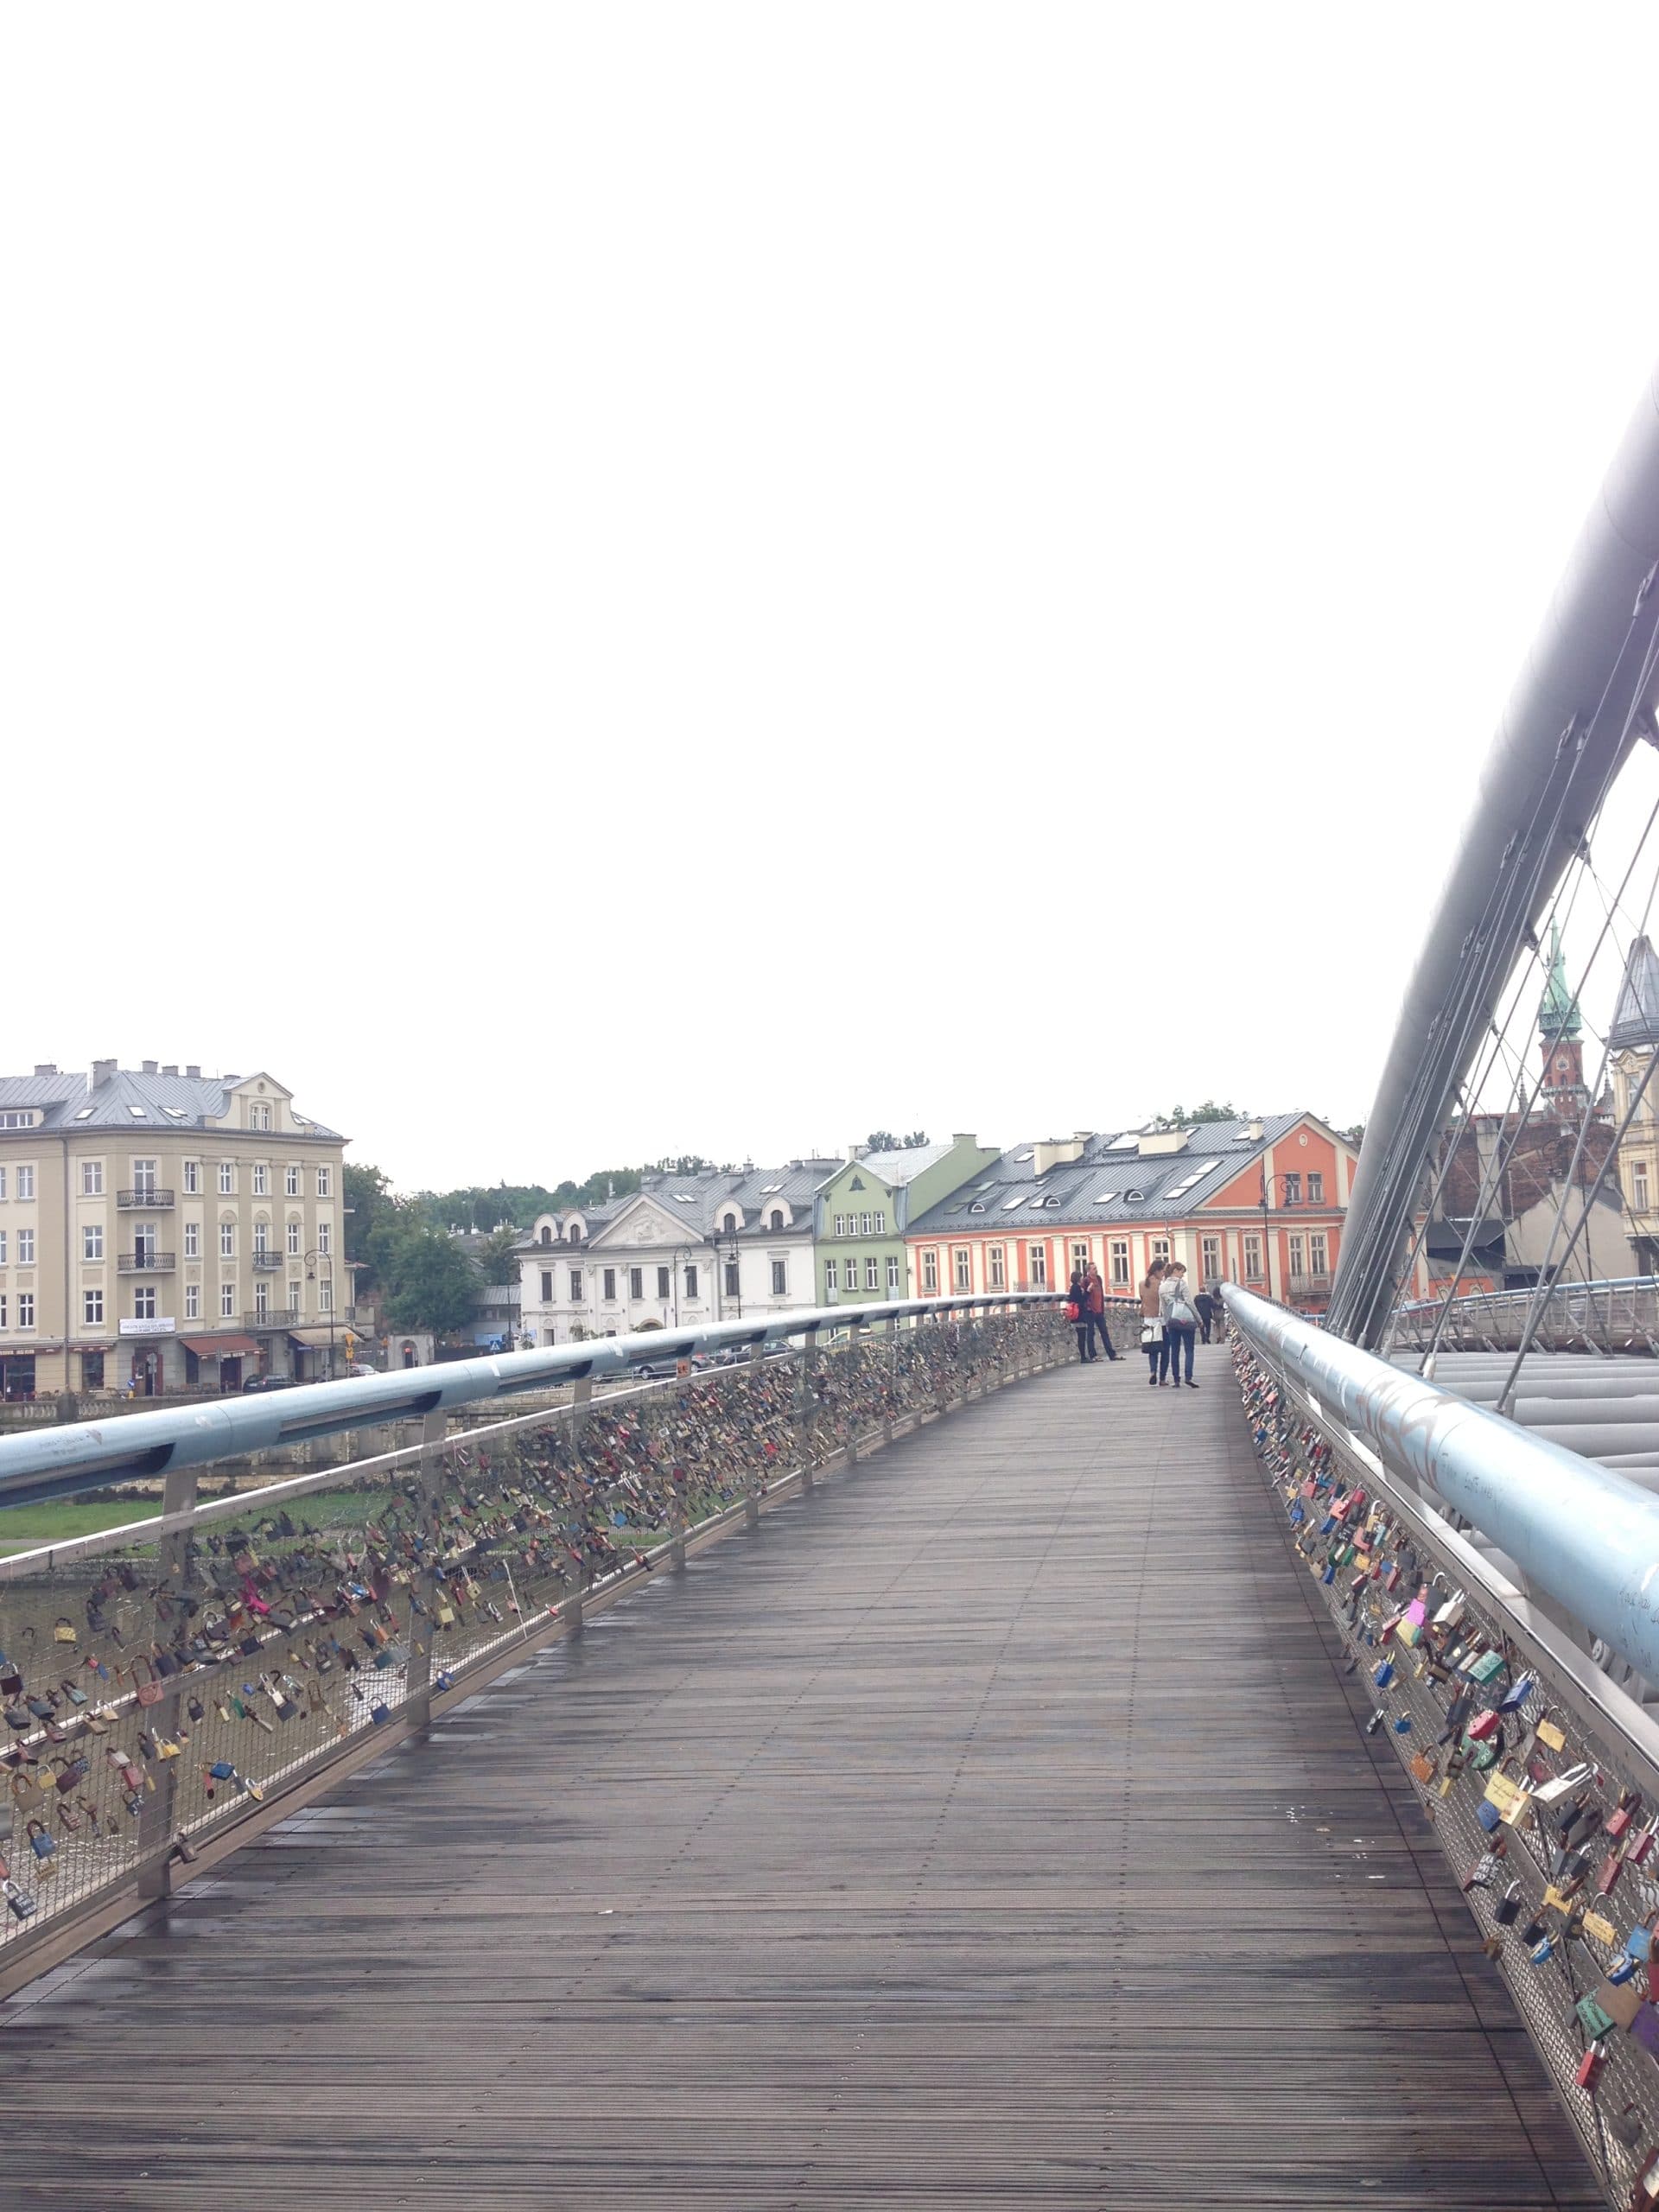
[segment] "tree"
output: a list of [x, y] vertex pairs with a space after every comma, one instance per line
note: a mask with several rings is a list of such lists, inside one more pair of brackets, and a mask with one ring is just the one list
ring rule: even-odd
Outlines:
[[391, 1220], [397, 1212], [401, 1203], [391, 1195], [388, 1178], [378, 1168], [368, 1164], [346, 1163], [342, 1178], [346, 1213], [344, 1246], [347, 1261], [368, 1264], [372, 1241], [376, 1231]]
[[385, 1237], [378, 1249], [378, 1264], [387, 1291], [385, 1313], [394, 1329], [424, 1329], [441, 1335], [460, 1329], [472, 1319], [479, 1280], [476, 1269], [461, 1248], [448, 1235], [410, 1222]]
[[1166, 1115], [1156, 1115], [1152, 1117], [1154, 1122], [1166, 1127], [1185, 1127], [1244, 1119], [1243, 1112], [1230, 1103], [1219, 1103], [1209, 1097], [1199, 1107], [1189, 1111], [1178, 1103]]
[[901, 1148], [910, 1149], [925, 1147], [930, 1141], [925, 1130], [915, 1130], [903, 1138]]
[[866, 1151], [872, 1152], [918, 1148], [926, 1145], [929, 1141], [925, 1131], [914, 1131], [902, 1137], [885, 1129], [871, 1131], [866, 1141]]
[[511, 1225], [491, 1230], [477, 1256], [476, 1262], [485, 1282], [493, 1284], [512, 1280], [512, 1256], [520, 1232]]

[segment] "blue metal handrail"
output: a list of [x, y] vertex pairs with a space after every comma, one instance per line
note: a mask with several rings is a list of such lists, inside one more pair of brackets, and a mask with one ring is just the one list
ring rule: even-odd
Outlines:
[[762, 1321], [751, 1319], [663, 1330], [308, 1385], [285, 1391], [73, 1424], [0, 1439], [0, 1506], [29, 1503], [235, 1456], [295, 1446], [349, 1430], [416, 1419], [535, 1388], [626, 1374], [639, 1364], [728, 1347], [741, 1348], [892, 1319], [1058, 1303], [1065, 1294], [1007, 1292], [792, 1311]]

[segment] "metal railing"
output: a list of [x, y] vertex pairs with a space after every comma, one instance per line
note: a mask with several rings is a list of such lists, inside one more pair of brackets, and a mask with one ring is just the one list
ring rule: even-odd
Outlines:
[[175, 1254], [146, 1247], [133, 1252], [118, 1254], [118, 1272], [121, 1274], [170, 1273], [176, 1270]]
[[[233, 1496], [199, 1500], [197, 1473], [210, 1454], [186, 1453], [166, 1474], [156, 1517], [0, 1559], [0, 1751], [10, 1819], [0, 1900], [0, 1989], [16, 1983], [171, 1881], [174, 1872], [257, 1807], [429, 1717], [433, 1703], [509, 1664], [531, 1640], [581, 1626], [585, 1599], [684, 1560], [687, 1541], [758, 1516], [765, 1501], [995, 1388], [1077, 1356], [1073, 1332], [1052, 1300], [975, 1301], [971, 1313], [801, 1313], [778, 1329], [744, 1328], [747, 1363], [593, 1395], [601, 1357], [661, 1357], [667, 1332], [585, 1348], [573, 1403], [524, 1412], [493, 1407], [480, 1427], [452, 1435], [442, 1389], [457, 1383], [453, 1404], [479, 1404], [548, 1362], [522, 1357], [395, 1378], [428, 1391], [421, 1441]], [[0, 1495], [36, 1494], [64, 1431], [0, 1443], [10, 1465]], [[284, 1412], [299, 1399], [352, 1402], [330, 1426], [366, 1427], [372, 1394], [350, 1381], [276, 1395]], [[124, 1420], [120, 1433], [158, 1419], [179, 1438], [219, 1408]], [[739, 1340], [729, 1325], [673, 1337], [676, 1352]], [[779, 1349], [783, 1327], [805, 1342]]]
[[251, 1255], [252, 1268], [257, 1272], [279, 1272], [286, 1266], [286, 1256], [273, 1249], [256, 1246]]
[[115, 1193], [118, 1210], [173, 1209], [176, 1201], [173, 1189], [145, 1186], [138, 1189], [119, 1190]]
[[[1653, 1355], [1659, 1352], [1659, 1278], [1640, 1277], [1554, 1283], [1546, 1293], [1531, 1342], [1537, 1350]], [[1525, 1288], [1498, 1292], [1471, 1291], [1449, 1300], [1429, 1299], [1404, 1303], [1395, 1310], [1389, 1341], [1394, 1348], [1427, 1351], [1436, 1343], [1443, 1350], [1512, 1351], [1517, 1349], [1536, 1292]]]
[[1399, 1755], [1610, 2199], [1623, 2203], [1659, 2136], [1659, 1949], [1649, 1977], [1647, 1925], [1659, 1910], [1659, 1726], [1649, 1708], [1659, 1676], [1659, 1612], [1646, 1594], [1659, 1573], [1659, 1501], [1626, 1480], [1233, 1287], [1224, 1293], [1257, 1453], [1285, 1510], [1292, 1548], [1328, 1608], [1370, 1709], [1366, 1731]]

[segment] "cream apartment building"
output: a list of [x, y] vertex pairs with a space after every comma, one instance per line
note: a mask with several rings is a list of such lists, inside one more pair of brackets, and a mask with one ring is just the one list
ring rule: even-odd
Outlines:
[[342, 1370], [350, 1353], [342, 1211], [343, 1136], [294, 1110], [292, 1093], [267, 1073], [204, 1078], [199, 1067], [144, 1063], [133, 1071], [105, 1059], [79, 1074], [39, 1064], [31, 1076], [0, 1077], [0, 1390], [7, 1398], [130, 1389], [145, 1396], [188, 1389], [237, 1389], [258, 1371], [317, 1377]]

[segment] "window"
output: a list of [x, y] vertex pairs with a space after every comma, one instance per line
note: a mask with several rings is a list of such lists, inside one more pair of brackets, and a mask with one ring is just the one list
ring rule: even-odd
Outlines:
[[1323, 1232], [1313, 1232], [1309, 1238], [1309, 1255], [1310, 1271], [1315, 1277], [1327, 1274], [1329, 1271], [1327, 1236]]
[[3, 1292], [0, 1292], [0, 1331], [9, 1326], [7, 1318], [8, 1302], [7, 1296]]
[[567, 1231], [567, 1240], [573, 1244], [580, 1244], [582, 1241], [582, 1230], [580, 1223], [572, 1223]]
[[219, 1313], [222, 1319], [234, 1318], [237, 1309], [237, 1288], [234, 1280], [228, 1280], [221, 1282]]
[[722, 1231], [726, 1233], [734, 1233], [740, 1226], [736, 1215], [728, 1211], [722, 1216], [721, 1225]]
[[644, 1269], [639, 1266], [629, 1268], [629, 1294], [631, 1301], [640, 1302], [644, 1298]]
[[289, 1218], [286, 1226], [286, 1252], [290, 1256], [299, 1256], [302, 1250], [302, 1221], [297, 1217]]
[[316, 1249], [320, 1255], [329, 1255], [332, 1252], [332, 1223], [326, 1219], [320, 1219], [316, 1227], [317, 1245]]
[[22, 1292], [17, 1296], [17, 1327], [19, 1331], [32, 1331], [35, 1326], [35, 1297], [32, 1293]]
[[897, 1294], [900, 1288], [900, 1262], [897, 1255], [889, 1255], [887, 1262], [887, 1287], [890, 1294]]
[[32, 1201], [35, 1194], [35, 1170], [32, 1165], [21, 1165], [16, 1170], [16, 1196], [20, 1202]]
[[1167, 1262], [1171, 1255], [1171, 1247], [1169, 1239], [1163, 1237], [1151, 1239], [1149, 1249], [1152, 1260], [1161, 1260]]
[[200, 1258], [200, 1224], [194, 1221], [184, 1223], [182, 1232], [183, 1244], [183, 1255], [188, 1261]]
[[1029, 1278], [1032, 1287], [1036, 1289], [1046, 1288], [1047, 1283], [1047, 1247], [1041, 1243], [1034, 1243], [1029, 1247]]
[[555, 1240], [551, 1225], [543, 1224], [539, 1231], [539, 1243], [544, 1247], [550, 1246]]
[[22, 1268], [34, 1265], [35, 1258], [35, 1232], [31, 1229], [20, 1229], [17, 1234], [17, 1264]]
[[284, 1172], [284, 1195], [289, 1198], [297, 1198], [301, 1195], [300, 1170], [297, 1165], [288, 1165]]
[[315, 1195], [320, 1199], [330, 1198], [332, 1195], [332, 1168], [325, 1164], [317, 1167], [315, 1173], [316, 1187]]
[[741, 1294], [741, 1285], [739, 1263], [728, 1261], [724, 1263], [723, 1275], [725, 1295], [730, 1298], [738, 1298]]
[[607, 1301], [614, 1301], [616, 1295], [616, 1269], [613, 1267], [606, 1267], [602, 1272], [602, 1296]]
[[199, 1195], [201, 1188], [200, 1173], [200, 1163], [194, 1160], [186, 1160], [182, 1166], [182, 1187], [187, 1195]]
[[1201, 1241], [1201, 1260], [1200, 1269], [1203, 1283], [1206, 1285], [1220, 1280], [1222, 1276], [1221, 1239], [1215, 1236], [1205, 1236]]
[[838, 1213], [834, 1218], [834, 1234], [839, 1237], [845, 1234], [845, 1216]]
[[268, 1319], [270, 1312], [269, 1285], [265, 1279], [262, 1278], [255, 1283], [255, 1315], [257, 1319]]
[[[104, 1231], [101, 1225], [86, 1225], [82, 1230], [83, 1262], [101, 1262], [104, 1258]], [[0, 1253], [0, 1259], [3, 1259], [3, 1253]]]
[[668, 1266], [659, 1266], [657, 1270], [657, 1294], [659, 1300], [666, 1300], [671, 1296], [671, 1269]]
[[271, 1109], [269, 1103], [254, 1103], [250, 1104], [248, 1124], [250, 1129], [269, 1132], [271, 1126]]
[[252, 1171], [252, 1192], [255, 1197], [269, 1196], [270, 1172], [267, 1163], [255, 1163]]
[[1323, 1172], [1310, 1171], [1307, 1175], [1307, 1197], [1309, 1205], [1322, 1204], [1324, 1200]]
[[878, 1235], [887, 1234], [887, 1225], [885, 1211], [877, 1211], [873, 1216], [874, 1233]]
[[1306, 1273], [1304, 1237], [1299, 1234], [1292, 1234], [1288, 1239], [1288, 1258], [1289, 1272], [1294, 1279], [1300, 1279]]
[[696, 1300], [698, 1296], [698, 1268], [695, 1265], [687, 1265], [684, 1271], [684, 1290], [687, 1300]]
[[105, 1192], [104, 1165], [101, 1160], [82, 1160], [80, 1185], [82, 1196], [101, 1196]]
[[583, 1280], [582, 1270], [577, 1267], [569, 1269], [569, 1300], [578, 1304], [583, 1299]]
[[1006, 1287], [1006, 1269], [1005, 1249], [1001, 1245], [993, 1245], [987, 1249], [988, 1287], [997, 1289]]
[[8, 1171], [3, 1166], [0, 1166], [0, 1201], [3, 1201], [7, 1197], [7, 1185]]
[[218, 1191], [220, 1195], [233, 1195], [235, 1188], [233, 1162], [222, 1161], [219, 1164], [218, 1175]]
[[544, 1304], [551, 1303], [554, 1296], [554, 1277], [552, 1270], [542, 1270], [540, 1275], [540, 1293], [541, 1301]]
[[157, 1293], [155, 1286], [135, 1286], [133, 1293], [133, 1318], [140, 1319], [152, 1319], [156, 1318], [156, 1305]]
[[83, 1292], [83, 1324], [92, 1325], [102, 1325], [104, 1319], [104, 1293], [100, 1288]]
[[787, 1264], [785, 1261], [774, 1259], [771, 1262], [772, 1294], [775, 1297], [785, 1297], [787, 1293]]
[[231, 1221], [224, 1221], [219, 1224], [219, 1251], [221, 1258], [232, 1258], [235, 1254], [235, 1224]]
[[968, 1292], [971, 1287], [971, 1255], [968, 1248], [956, 1248], [952, 1254], [953, 1287], [957, 1292]]
[[0, 1128], [12, 1129], [29, 1128], [35, 1126], [35, 1116], [32, 1110], [8, 1110], [0, 1113]]
[[194, 1283], [188, 1283], [184, 1289], [184, 1316], [188, 1320], [200, 1319], [200, 1286]]
[[1257, 1234], [1246, 1233], [1243, 1239], [1244, 1272], [1247, 1281], [1261, 1281], [1262, 1278], [1262, 1250], [1261, 1236]]
[[1649, 1172], [1647, 1162], [1639, 1160], [1633, 1163], [1631, 1203], [1635, 1211], [1645, 1212], [1649, 1210]]
[[922, 1254], [922, 1287], [925, 1294], [937, 1293], [938, 1288], [938, 1254], [936, 1249], [925, 1249]]
[[334, 1306], [334, 1287], [332, 1281], [326, 1278], [319, 1282], [319, 1311], [322, 1313], [331, 1313]]
[[90, 1391], [101, 1391], [105, 1387], [105, 1355], [100, 1352], [82, 1354], [82, 1382], [84, 1389]]
[[880, 1287], [880, 1262], [877, 1255], [867, 1255], [864, 1263], [864, 1287], [868, 1292], [876, 1292]]
[[773, 1233], [781, 1232], [785, 1226], [784, 1215], [780, 1209], [774, 1208], [769, 1217], [769, 1228]]
[[1131, 1281], [1129, 1246], [1128, 1239], [1111, 1239], [1109, 1245], [1109, 1271], [1110, 1282], [1114, 1287], [1128, 1288]]
[[288, 1286], [288, 1312], [296, 1317], [302, 1311], [302, 1287], [299, 1279], [289, 1280]]
[[1299, 1173], [1289, 1173], [1282, 1175], [1280, 1179], [1283, 1195], [1283, 1205], [1287, 1207], [1296, 1205], [1301, 1202], [1301, 1179]]
[[269, 1252], [269, 1224], [262, 1217], [255, 1223], [253, 1230], [253, 1251], [256, 1256], [262, 1258], [266, 1257]]
[[858, 1232], [861, 1236], [868, 1236], [870, 1233], [870, 1214], [866, 1211], [858, 1216]]
[[838, 1269], [836, 1259], [831, 1257], [825, 1261], [825, 1285], [826, 1294], [836, 1293], [838, 1289]]
[[8, 1239], [6, 1231], [0, 1230], [0, 1265], [4, 1265], [8, 1258]]

